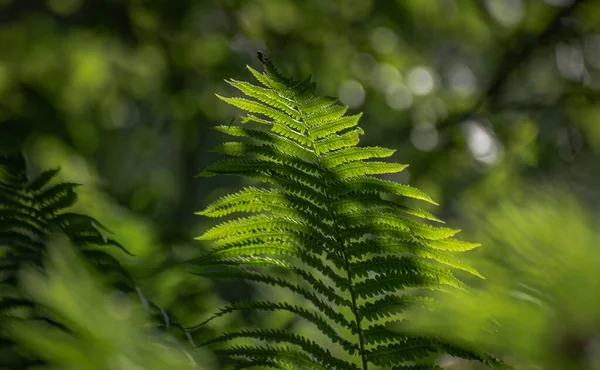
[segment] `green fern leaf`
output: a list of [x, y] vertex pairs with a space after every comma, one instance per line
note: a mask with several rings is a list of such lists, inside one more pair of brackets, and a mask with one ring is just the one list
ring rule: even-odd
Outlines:
[[[219, 355], [229, 358], [239, 368], [261, 367], [287, 369], [367, 369], [369, 365], [411, 369], [436, 369], [409, 363], [433, 353], [448, 353], [489, 363], [488, 357], [475, 355], [437, 340], [398, 333], [392, 327], [377, 321], [386, 318], [397, 320], [411, 306], [434, 307], [435, 303], [429, 298], [409, 293], [411, 288], [449, 291], [466, 288], [454, 275], [453, 270], [458, 269], [480, 276], [473, 268], [455, 258], [452, 254], [476, 248], [478, 244], [464, 242], [453, 238], [460, 230], [423, 224], [419, 219], [443, 222], [428, 212], [401, 204], [405, 197], [436, 204], [430, 197], [415, 188], [375, 177], [404, 170], [408, 165], [379, 160], [393, 156], [394, 149], [358, 146], [363, 130], [358, 125], [361, 114], [345, 116], [349, 107], [340, 105], [335, 98], [314, 96], [315, 86], [309, 79], [298, 81], [284, 77], [264, 55], [259, 54], [265, 68], [263, 73], [247, 67], [263, 87], [235, 80], [227, 81], [246, 96], [220, 99], [248, 113], [241, 121], [257, 127], [216, 127], [218, 131], [247, 141], [225, 142], [214, 150], [230, 157], [206, 168], [200, 175], [211, 176], [219, 174], [245, 176], [268, 184], [267, 188], [249, 187], [216, 200], [199, 214], [211, 217], [221, 217], [238, 213], [249, 213], [221, 223], [207, 230], [198, 240], [212, 240], [214, 250], [192, 262], [198, 269], [195, 273], [207, 277], [245, 280], [290, 290], [316, 311], [283, 302], [247, 302], [233, 304], [203, 323], [231, 312], [253, 310], [289, 312], [308, 321], [350, 357], [339, 358], [310, 339], [279, 330], [261, 329], [225, 334], [205, 343], [227, 345], [231, 340], [241, 339], [283, 343], [294, 347], [250, 346], [234, 346], [216, 350]], [[247, 266], [261, 266], [263, 272], [249, 271]]]

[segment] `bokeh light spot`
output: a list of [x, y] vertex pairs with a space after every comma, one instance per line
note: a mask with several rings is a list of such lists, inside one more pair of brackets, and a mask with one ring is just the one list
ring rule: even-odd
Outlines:
[[407, 83], [409, 87], [415, 95], [426, 95], [432, 92], [435, 86], [435, 82], [433, 74], [426, 68], [421, 66], [417, 66], [410, 71], [407, 76]]
[[386, 101], [389, 106], [393, 109], [399, 111], [405, 110], [411, 107], [413, 100], [413, 96], [409, 89], [404, 84], [400, 82], [396, 82], [389, 88], [386, 94]]
[[576, 80], [580, 80], [585, 70], [583, 54], [580, 46], [576, 44], [559, 43], [555, 48], [556, 62], [557, 67], [561, 75], [567, 79]]
[[374, 88], [382, 92], [387, 92], [390, 86], [396, 82], [402, 79], [401, 75], [397, 68], [390, 64], [386, 63], [380, 63], [375, 69], [371, 77], [371, 83]]
[[421, 151], [425, 151], [427, 152], [433, 150], [437, 145], [439, 141], [439, 135], [437, 130], [434, 125], [428, 124], [418, 125], [413, 128], [411, 132], [410, 139], [414, 147]]
[[340, 100], [343, 104], [347, 105], [351, 108], [359, 107], [364, 103], [365, 97], [365, 91], [362, 85], [358, 82], [354, 80], [346, 80], [341, 84], [339, 88], [338, 93]]
[[398, 37], [393, 31], [388, 28], [383, 27], [379, 27], [372, 31], [370, 39], [373, 49], [382, 54], [389, 54], [395, 51], [397, 47], [398, 43]]
[[525, 16], [525, 8], [522, 0], [486, 0], [486, 7], [491, 17], [494, 18], [497, 22], [506, 27], [511, 28], [518, 26], [523, 20]]
[[297, 27], [300, 20], [298, 16], [300, 12], [299, 10], [293, 2], [286, 0], [279, 0], [275, 1], [263, 1], [263, 10], [267, 23], [276, 31], [280, 33], [288, 33]]
[[476, 79], [473, 73], [469, 67], [464, 64], [454, 64], [448, 72], [448, 80], [450, 87], [457, 95], [462, 96], [468, 96], [472, 94], [476, 91]]
[[477, 121], [472, 120], [463, 123], [463, 126], [466, 133], [468, 148], [475, 159], [480, 162], [490, 165], [497, 163], [499, 159], [499, 145], [494, 138], [492, 133]]

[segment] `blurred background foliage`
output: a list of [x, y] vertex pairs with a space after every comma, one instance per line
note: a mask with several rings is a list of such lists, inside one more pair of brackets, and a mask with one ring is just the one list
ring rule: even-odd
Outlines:
[[[363, 143], [399, 149], [395, 158], [411, 167], [391, 180], [411, 183], [430, 194], [441, 205], [430, 210], [453, 226], [463, 227], [464, 237], [485, 245], [472, 256], [488, 280], [474, 283], [481, 291], [480, 296], [459, 299], [500, 316], [496, 324], [505, 328], [488, 337], [475, 330], [489, 328], [465, 307], [449, 304], [463, 320], [460, 330], [522, 366], [545, 369], [600, 368], [587, 353], [596, 353], [599, 332], [596, 310], [598, 236], [600, 131], [600, 2], [595, 0], [276, 0], [141, 1], [137, 0], [0, 0], [0, 152], [22, 150], [37, 171], [60, 166], [62, 179], [83, 184], [76, 210], [97, 218], [115, 233], [115, 238], [137, 256], [120, 258], [139, 282], [146, 295], [189, 326], [202, 321], [225, 302], [279, 293], [241, 283], [210, 282], [188, 275], [183, 262], [205, 251], [207, 246], [192, 239], [211, 225], [194, 214], [210, 201], [242, 185], [234, 179], [197, 180], [193, 177], [215, 157], [208, 150], [223, 139], [208, 128], [229, 122], [238, 113], [216, 99], [214, 93], [234, 94], [223, 78], [247, 79], [246, 64], [259, 68], [255, 50], [266, 51], [284, 72], [299, 78], [312, 73], [320, 94], [337, 96], [354, 111], [362, 111]], [[194, 334], [197, 342], [242, 321], [268, 321], [278, 327], [298, 325], [292, 318], [230, 316], [211, 322], [211, 329]], [[578, 356], [556, 350], [565, 339]]]
[[[451, 297], [441, 297], [441, 305], [434, 311], [415, 315], [414, 329], [442, 333], [450, 339], [475, 341], [491, 350], [509, 355], [507, 361], [519, 369], [600, 369], [600, 326], [599, 297], [595, 294], [600, 288], [600, 275], [597, 268], [600, 262], [598, 219], [565, 189], [554, 186], [542, 190], [531, 189], [503, 199], [497, 206], [481, 208], [473, 207], [466, 210], [472, 223], [472, 236], [488, 247], [479, 250], [471, 256], [472, 264], [489, 277], [485, 282], [474, 283], [474, 291]], [[465, 364], [455, 361], [453, 369], [467, 368]]]
[[[176, 370], [203, 369], [185, 346], [160, 332], [148, 327], [143, 331], [146, 315], [143, 305], [120, 293], [112, 292], [100, 283], [101, 279], [65, 244], [56, 243], [51, 248], [50, 257], [46, 264], [46, 275], [33, 269], [23, 270], [21, 280], [28, 297], [48, 310], [54, 324], [32, 321], [10, 320], [7, 324], [9, 335], [22, 345], [21, 349], [33, 353], [47, 362], [36, 369], [116, 370], [151, 369], [172, 369]], [[210, 364], [211, 358], [206, 353], [200, 361]]]

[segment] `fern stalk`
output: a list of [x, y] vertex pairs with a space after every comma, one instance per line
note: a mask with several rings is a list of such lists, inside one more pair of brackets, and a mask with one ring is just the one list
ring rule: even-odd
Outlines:
[[[344, 263], [347, 274], [349, 292], [350, 292], [352, 303], [352, 311], [354, 315], [357, 328], [357, 333], [359, 344], [359, 348], [363, 370], [368, 370], [368, 361], [365, 353], [365, 349], [362, 326], [361, 325], [361, 316], [358, 311], [356, 296], [353, 283], [353, 279], [350, 270], [350, 262], [345, 252], [343, 252]], [[335, 216], [332, 212], [331, 200], [327, 194], [327, 211], [331, 218], [331, 219], [335, 220]], [[339, 247], [342, 247], [342, 243], [340, 243], [340, 231], [337, 226], [337, 223], [334, 222], [334, 226]], [[319, 162], [319, 165], [322, 169], [322, 166]]]

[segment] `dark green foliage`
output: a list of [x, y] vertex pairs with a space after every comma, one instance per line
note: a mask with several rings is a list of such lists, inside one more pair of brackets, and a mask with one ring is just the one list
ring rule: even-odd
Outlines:
[[[102, 283], [97, 271], [90, 269], [89, 264], [64, 241], [50, 243], [43, 272], [26, 267], [19, 275], [23, 293], [37, 305], [43, 307], [52, 319], [52, 323], [35, 320], [7, 320], [6, 331], [18, 345], [18, 349], [45, 360], [43, 365], [34, 367], [38, 370], [129, 370], [133, 369], [156, 370], [205, 370], [206, 357], [194, 352], [202, 362], [198, 364], [190, 352], [186, 350], [185, 342], [180, 342], [168, 334], [156, 335], [155, 331], [139, 330], [146, 326], [146, 317], [141, 303], [135, 298], [115, 293], [113, 288]], [[8, 366], [10, 370], [23, 369], [23, 366]]]
[[216, 317], [235, 311], [257, 310], [290, 312], [306, 320], [339, 347], [344, 356], [335, 355], [309, 338], [280, 330], [256, 329], [224, 334], [205, 343], [226, 343], [233, 339], [254, 338], [256, 345], [224, 347], [218, 350], [218, 354], [233, 361], [234, 368], [259, 367], [289, 369], [367, 369], [370, 364], [387, 368], [398, 365], [416, 369], [435, 368], [421, 362], [432, 354], [445, 353], [479, 361], [492, 365], [497, 361], [476, 351], [455, 346], [433, 337], [417, 336], [393, 327], [398, 324], [398, 314], [413, 303], [431, 305], [423, 293], [427, 290], [463, 289], [463, 284], [453, 275], [452, 268], [479, 274], [454, 257], [455, 252], [467, 251], [479, 246], [452, 238], [459, 230], [423, 224], [418, 218], [441, 222], [428, 212], [401, 204], [402, 198], [412, 198], [434, 203], [427, 195], [412, 187], [372, 176], [399, 172], [408, 166], [390, 162], [370, 160], [390, 157], [395, 151], [386, 148], [357, 146], [362, 129], [357, 126], [360, 115], [344, 116], [348, 107], [338, 105], [335, 98], [314, 96], [315, 85], [309, 79], [297, 81], [283, 77], [265, 56], [259, 55], [266, 71], [262, 74], [248, 67], [262, 87], [235, 80], [227, 81], [252, 99], [219, 97], [230, 104], [249, 112], [242, 121], [257, 123], [268, 129], [219, 126], [216, 130], [247, 140], [223, 143], [215, 150], [232, 157], [213, 164], [202, 172], [202, 177], [221, 174], [246, 176], [267, 183], [266, 188], [248, 187], [217, 200], [199, 214], [211, 217], [221, 217], [237, 213], [254, 213], [226, 221], [208, 230], [198, 239], [213, 240], [214, 251], [194, 261], [200, 276], [225, 279], [242, 279], [290, 290], [307, 301], [305, 308], [284, 302], [238, 302], [222, 310]]
[[[86, 215], [70, 212], [69, 208], [74, 205], [77, 199], [75, 188], [79, 185], [71, 183], [51, 183], [59, 170], [49, 170], [32, 179], [28, 175], [26, 161], [23, 155], [0, 156], [0, 322], [5, 317], [25, 319], [39, 319], [52, 322], [52, 318], [42, 308], [32, 303], [22, 293], [18, 278], [18, 274], [26, 264], [43, 271], [44, 262], [47, 258], [50, 238], [57, 233], [65, 235], [89, 262], [96, 267], [113, 287], [132, 294], [140, 299], [148, 311], [148, 315], [163, 329], [180, 326], [172, 317], [159, 307], [145, 298], [132, 277], [116, 258], [105, 249], [116, 248], [128, 254], [127, 250], [116, 241], [107, 236], [110, 232], [95, 219]], [[12, 356], [4, 356], [0, 351], [0, 366], [24, 367], [38, 361]], [[0, 336], [0, 341], [8, 341], [2, 345], [2, 350], [11, 350], [12, 340]], [[3, 362], [7, 359], [15, 362], [8, 364]]]
[[30, 180], [24, 156], [20, 155], [0, 157], [0, 244], [2, 252], [0, 256], [0, 270], [2, 274], [1, 284], [14, 284], [16, 272], [26, 263], [33, 264], [40, 267], [46, 254], [46, 244], [52, 232], [62, 232], [91, 260], [97, 264], [102, 265], [105, 272], [112, 270], [127, 276], [127, 272], [112, 255], [96, 247], [101, 246], [116, 247], [128, 253], [119, 243], [107, 236], [110, 232], [97, 221], [88, 216], [67, 211], [77, 200], [75, 189], [79, 184], [69, 183], [50, 184], [52, 180], [57, 174], [59, 170], [49, 170]]

